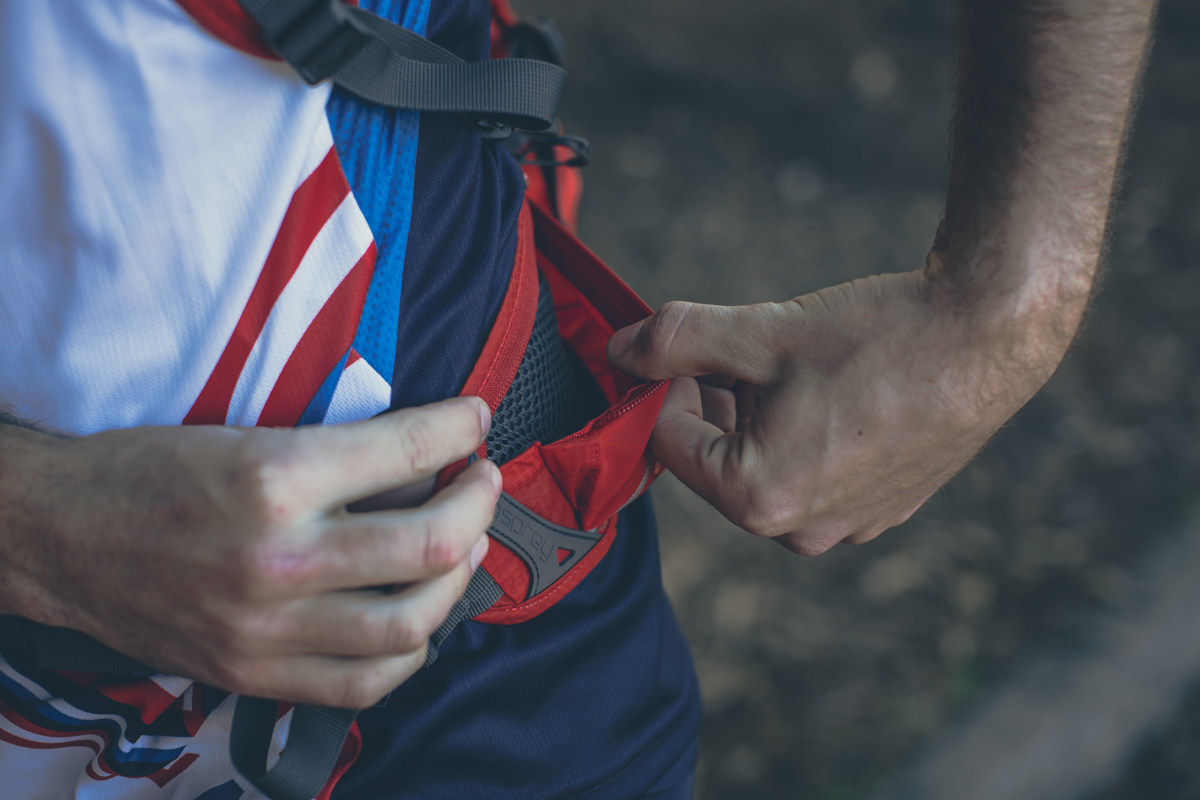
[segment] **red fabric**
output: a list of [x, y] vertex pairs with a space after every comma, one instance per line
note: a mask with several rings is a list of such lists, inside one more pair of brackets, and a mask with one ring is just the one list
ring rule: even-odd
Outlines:
[[179, 707], [181, 711], [184, 725], [190, 736], [195, 736], [206, 718], [202, 700], [205, 686], [195, 682], [179, 699]]
[[373, 241], [355, 266], [345, 277], [306, 330], [284, 367], [255, 424], [264, 427], [294, 427], [326, 378], [347, 352], [356, 334], [355, 322], [360, 315], [366, 299], [376, 260], [376, 247]]
[[336, 784], [358, 757], [362, 748], [362, 736], [357, 722], [352, 724], [329, 779], [320, 793], [316, 796], [315, 800], [330, 800], [331, 794]]
[[220, 40], [248, 54], [262, 58], [278, 61], [282, 60], [270, 47], [262, 37], [260, 27], [236, 0], [177, 0], [179, 5], [203, 27]]
[[[563, 165], [553, 166], [541, 166], [525, 163], [522, 167], [526, 180], [526, 197], [541, 210], [554, 217], [573, 235], [577, 231], [578, 211], [583, 189], [582, 171], [578, 168]], [[565, 162], [576, 155], [569, 147], [558, 145], [553, 148], [554, 159]], [[532, 159], [537, 156], [531, 152], [526, 158]]]
[[[484, 400], [494, 414], [515, 376], [530, 338], [536, 313], [538, 283], [536, 257], [533, 245], [533, 228], [529, 210], [526, 206], [520, 213], [518, 224], [518, 238], [512, 275], [505, 297], [479, 356], [461, 391], [459, 396], [477, 396]], [[464, 459], [443, 469], [438, 476], [434, 490], [439, 490], [464, 469], [468, 462]], [[480, 458], [486, 457], [486, 448], [482, 443], [477, 453]]]
[[509, 39], [512, 28], [518, 24], [519, 19], [507, 0], [490, 0], [491, 19], [490, 40], [490, 58], [505, 58], [508, 54]]
[[533, 242], [533, 229], [530, 211], [527, 205], [521, 211], [518, 222], [518, 238], [513, 271], [509, 288], [480, 356], [465, 383], [461, 395], [477, 395], [487, 402], [492, 411], [496, 410], [516, 374], [531, 335], [536, 314], [538, 286], [536, 257]]
[[[577, 233], [578, 221], [578, 210], [583, 190], [583, 176], [580, 168], [562, 165], [550, 168], [555, 171], [555, 217], [573, 234]], [[556, 160], [565, 161], [576, 155], [570, 148], [561, 145], [555, 147]]]
[[319, 232], [350, 191], [335, 149], [331, 148], [324, 160], [300, 186], [293, 196], [259, 277], [234, 331], [213, 372], [182, 424], [224, 424], [235, 388], [243, 367], [276, 302]]
[[175, 703], [176, 697], [162, 688], [159, 684], [149, 679], [106, 683], [96, 686], [99, 693], [119, 703], [137, 709], [140, 719], [147, 724], [151, 724], [167, 709]]
[[559, 222], [540, 209], [534, 208], [533, 219], [538, 252], [584, 295], [614, 330], [649, 317], [654, 313], [623, 281]]
[[549, 521], [565, 527], [600, 531], [602, 539], [560, 579], [537, 596], [525, 601], [530, 579], [526, 565], [502, 543], [494, 541], [482, 565], [505, 593], [492, 607], [474, 618], [486, 623], [513, 624], [535, 617], [575, 587], [607, 552], [616, 534], [615, 518], [619, 509], [647, 487], [661, 471], [645, 449], [666, 393], [666, 381], [642, 384], [612, 369], [604, 355], [604, 348], [615, 329], [650, 315], [650, 309], [567, 230], [531, 201], [526, 209], [532, 220], [538, 268], [550, 284], [563, 341], [580, 357], [601, 386], [611, 407], [581, 430], [555, 443], [537, 443], [501, 467], [506, 493]]

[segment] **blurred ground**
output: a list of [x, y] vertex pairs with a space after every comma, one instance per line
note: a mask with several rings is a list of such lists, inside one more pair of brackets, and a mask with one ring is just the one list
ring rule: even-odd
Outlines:
[[[1177, 531], [1200, 496], [1200, 369], [1200, 4], [1166, 0], [1131, 155], [1108, 272], [1082, 337], [1056, 376], [982, 455], [905, 526], [862, 548], [841, 547], [812, 560], [741, 533], [669, 477], [654, 488], [663, 527], [664, 578], [695, 655], [706, 701], [698, 798], [861, 798], [903, 773], [924, 748], [1039, 652], [1072, 649], [1087, 622], [1138, 597], [1137, 562]], [[569, 130], [589, 137], [595, 147], [581, 223], [583, 238], [653, 304], [675, 299], [728, 303], [780, 300], [859, 276], [920, 267], [940, 214], [946, 171], [953, 35], [951, 5], [943, 0], [743, 0], [736, 4], [706, 0], [517, 0], [519, 12], [552, 15], [568, 40], [571, 75], [563, 115]], [[1170, 800], [1200, 795], [1200, 698], [1198, 692], [1096, 800]]]

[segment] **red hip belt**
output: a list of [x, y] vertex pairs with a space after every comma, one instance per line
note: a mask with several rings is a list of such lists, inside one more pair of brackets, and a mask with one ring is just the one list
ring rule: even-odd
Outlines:
[[[494, 542], [461, 605], [433, 637], [430, 662], [436, 655], [436, 647], [453, 626], [466, 617], [493, 624], [512, 624], [532, 618], [554, 604], [579, 583], [604, 556], [616, 535], [616, 512], [640, 495], [661, 471], [647, 451], [650, 434], [665, 395], [666, 382], [642, 384], [610, 367], [604, 351], [614, 330], [647, 317], [651, 309], [568, 231], [535, 204], [527, 202], [521, 213], [514, 267], [507, 294], [482, 352], [461, 393], [480, 396], [495, 413], [513, 381], [532, 333], [540, 272], [552, 292], [560, 336], [598, 385], [609, 408], [576, 432], [552, 443], [535, 443], [500, 467], [505, 486], [488, 533]], [[465, 460], [442, 471], [439, 488], [467, 465]], [[487, 455], [482, 444], [477, 456]]]

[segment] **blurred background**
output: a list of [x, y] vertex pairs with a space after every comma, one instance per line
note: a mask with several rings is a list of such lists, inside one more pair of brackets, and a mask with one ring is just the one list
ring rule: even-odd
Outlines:
[[[1165, 0], [1125, 179], [1107, 273], [1078, 343], [1052, 380], [977, 459], [905, 525], [862, 547], [841, 546], [808, 560], [736, 529], [668, 476], [653, 489], [661, 520], [664, 580], [695, 655], [706, 704], [697, 797], [715, 798], [1050, 797], [1116, 800], [1200, 798], [1200, 548], [1195, 547], [1200, 480], [1200, 264], [1200, 5], [1193, 0]], [[920, 268], [939, 219], [948, 164], [954, 24], [949, 0], [575, 0], [516, 0], [520, 14], [552, 16], [567, 39], [570, 80], [562, 116], [569, 131], [589, 137], [594, 147], [581, 219], [581, 237], [654, 306], [671, 299], [738, 304], [784, 299], [868, 274]]]

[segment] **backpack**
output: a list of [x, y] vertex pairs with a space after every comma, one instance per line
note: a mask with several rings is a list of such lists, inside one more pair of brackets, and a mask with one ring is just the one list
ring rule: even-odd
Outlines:
[[[582, 182], [578, 171], [588, 158], [587, 143], [557, 130], [556, 111], [566, 73], [560, 68], [562, 44], [550, 22], [521, 23], [505, 0], [492, 0], [492, 62], [464, 62], [423, 37], [339, 0], [238, 0], [259, 23], [270, 46], [312, 84], [329, 79], [362, 98], [386, 106], [462, 114], [482, 127], [487, 138], [503, 138], [520, 160], [527, 184], [511, 278], [494, 324], [460, 394], [481, 396], [494, 414], [493, 434], [507, 406], [544, 403], [538, 385], [514, 382], [523, 362], [546, 337], [560, 336], [587, 380], [603, 399], [603, 410], [571, 434], [550, 443], [533, 441], [499, 465], [505, 485], [488, 532], [494, 543], [462, 596], [430, 639], [426, 667], [438, 658], [438, 646], [464, 620], [507, 625], [529, 620], [551, 607], [580, 583], [607, 553], [616, 535], [618, 512], [642, 494], [662, 471], [646, 448], [666, 391], [666, 381], [644, 384], [610, 367], [604, 349], [615, 330], [650, 316], [651, 309], [574, 236]], [[271, 800], [305, 800], [326, 795], [347, 764], [340, 759], [357, 710], [295, 705], [285, 750], [271, 769], [266, 769], [271, 740], [282, 709], [278, 700], [238, 696], [229, 748], [235, 767]], [[0, 643], [23, 651], [36, 666], [51, 669], [152, 675], [155, 671], [80, 632], [4, 617]], [[435, 485], [439, 490], [475, 458], [487, 456], [487, 441], [470, 458], [442, 469]], [[539, 315], [539, 287], [548, 287], [549, 294]]]

